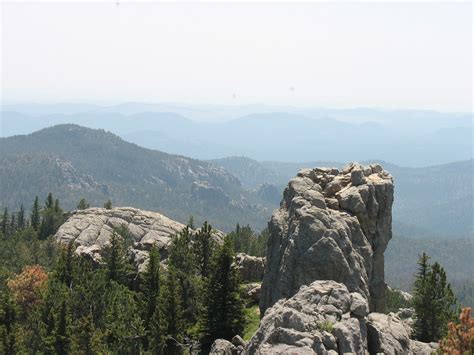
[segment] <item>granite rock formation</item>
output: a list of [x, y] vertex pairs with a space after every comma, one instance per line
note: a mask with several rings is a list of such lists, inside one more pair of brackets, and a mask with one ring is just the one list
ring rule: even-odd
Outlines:
[[283, 299], [267, 310], [260, 323], [260, 327], [250, 341], [246, 349], [247, 354], [285, 354], [289, 353], [302, 354], [326, 354], [351, 353], [362, 354], [367, 350], [367, 346], [365, 319], [369, 311], [367, 301], [359, 293], [350, 293], [345, 285], [332, 281], [316, 281], [308, 286], [302, 286], [298, 293], [287, 300]]
[[251, 256], [244, 253], [237, 253], [235, 261], [238, 270], [239, 270], [241, 280], [245, 283], [252, 282], [258, 282], [262, 281], [264, 273], [265, 263], [265, 258], [261, 257]]
[[[411, 327], [401, 318], [400, 312], [387, 314], [377, 313], [369, 313], [369, 304], [361, 294], [349, 291], [346, 285], [329, 280], [330, 281], [315, 281], [307, 286], [302, 286], [296, 294], [288, 299], [281, 299], [265, 312], [258, 329], [241, 354], [320, 354], [324, 355], [351, 354], [374, 354], [378, 353], [399, 355], [420, 354], [429, 354], [437, 349], [437, 343], [428, 344], [410, 340]], [[401, 313], [408, 313], [403, 309]]]
[[262, 314], [280, 299], [292, 297], [302, 285], [309, 285], [315, 280], [333, 280], [344, 284], [350, 292], [360, 293], [369, 303], [371, 311], [383, 312], [385, 305], [384, 252], [391, 237], [392, 208], [394, 187], [392, 176], [377, 164], [365, 166], [353, 162], [341, 170], [324, 168], [303, 169], [289, 183], [284, 193], [280, 208], [274, 212], [269, 223], [270, 236], [266, 256], [266, 269], [262, 285], [260, 308]]
[[100, 208], [91, 208], [84, 210], [74, 211], [65, 223], [59, 229], [55, 235], [55, 239], [59, 242], [66, 244], [72, 241], [77, 244], [76, 253], [98, 262], [102, 248], [107, 244], [115, 228], [126, 227], [132, 242], [130, 250], [136, 265], [141, 272], [148, 261], [148, 252], [154, 244], [158, 247], [162, 260], [166, 259], [168, 255], [168, 248], [174, 235], [182, 230], [185, 225], [170, 219], [159, 213], [146, 211], [128, 207], [110, 209]]

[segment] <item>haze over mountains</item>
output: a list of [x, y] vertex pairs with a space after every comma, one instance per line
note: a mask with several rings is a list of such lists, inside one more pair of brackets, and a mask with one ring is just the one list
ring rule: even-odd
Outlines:
[[213, 159], [231, 156], [245, 156], [258, 160], [301, 162], [320, 160], [345, 162], [355, 160], [384, 160], [403, 166], [419, 167], [472, 159], [472, 113], [442, 113], [427, 111], [392, 111], [372, 109], [360, 109], [346, 110], [259, 106], [203, 106], [163, 104], [144, 104], [132, 103], [115, 106], [105, 106], [76, 104], [40, 105], [10, 105], [2, 107], [0, 133], [3, 137], [18, 134], [27, 134], [39, 129], [62, 123], [75, 123], [86, 127], [106, 129], [129, 141], [145, 147], [201, 159]]
[[[258, 230], [265, 227], [272, 210], [278, 206], [284, 186], [302, 167], [329, 166], [342, 167], [347, 161], [310, 161], [303, 163], [266, 161], [262, 162], [242, 157], [231, 157], [207, 162], [143, 148], [125, 141], [113, 134], [100, 130], [95, 130], [73, 125], [60, 125], [28, 135], [0, 139], [0, 200], [3, 207], [18, 208], [20, 203], [28, 205], [34, 195], [44, 196], [50, 191], [54, 191], [68, 209], [74, 209], [80, 198], [85, 197], [94, 205], [100, 206], [109, 198], [117, 205], [127, 205], [160, 211], [184, 223], [191, 214], [199, 220], [207, 218], [219, 228], [230, 230], [238, 223], [248, 223]], [[383, 162], [384, 167], [395, 177], [394, 233], [411, 237], [452, 238], [469, 237], [473, 235], [473, 194], [472, 189], [473, 159], [449, 164], [422, 168], [406, 168]]]

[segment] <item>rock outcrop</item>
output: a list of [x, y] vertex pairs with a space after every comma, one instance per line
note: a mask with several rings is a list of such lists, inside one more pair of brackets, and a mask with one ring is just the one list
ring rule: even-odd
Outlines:
[[268, 309], [261, 321], [259, 329], [250, 341], [246, 349], [247, 354], [285, 354], [289, 353], [302, 354], [336, 354], [349, 353], [363, 354], [367, 349], [365, 318], [369, 311], [367, 301], [359, 294], [350, 292], [345, 285], [332, 281], [316, 281], [308, 286], [302, 286], [298, 293], [287, 300], [280, 300], [272, 307]]
[[266, 257], [266, 269], [261, 290], [260, 308], [262, 314], [280, 299], [292, 297], [302, 285], [309, 285], [315, 280], [333, 280], [344, 284], [350, 292], [356, 292], [362, 295], [369, 303], [371, 311], [383, 312], [385, 305], [384, 252], [392, 235], [391, 227], [393, 194], [394, 189], [392, 177], [378, 165], [362, 166], [354, 162], [341, 170], [324, 168], [306, 169], [302, 170], [289, 183], [284, 193], [280, 208], [274, 212], [269, 223], [270, 236]]
[[433, 343], [427, 344], [409, 339], [411, 328], [396, 314], [369, 313], [369, 304], [361, 294], [352, 292], [343, 284], [331, 281], [315, 281], [307, 286], [302, 286], [296, 294], [288, 299], [282, 299], [269, 308], [261, 320], [259, 328], [247, 345], [244, 351], [238, 354], [319, 354], [323, 355], [352, 354], [374, 354], [378, 353], [399, 355], [420, 354], [428, 354], [436, 350], [437, 344]]
[[265, 263], [265, 258], [261, 257], [251, 256], [244, 253], [237, 253], [235, 261], [238, 270], [239, 270], [241, 280], [246, 283], [251, 282], [258, 282], [262, 281], [264, 273]]
[[248, 283], [243, 285], [243, 292], [247, 299], [254, 303], [258, 305], [260, 299], [261, 289], [261, 283]]
[[158, 247], [162, 259], [167, 258], [169, 245], [172, 237], [186, 226], [155, 212], [150, 212], [128, 207], [110, 209], [100, 208], [91, 208], [84, 210], [74, 211], [65, 223], [59, 229], [55, 235], [56, 241], [67, 244], [72, 241], [77, 244], [76, 253], [92, 259], [99, 262], [102, 248], [107, 244], [115, 228], [126, 227], [132, 242], [131, 251], [139, 271], [143, 269], [148, 259], [148, 252], [154, 243]]

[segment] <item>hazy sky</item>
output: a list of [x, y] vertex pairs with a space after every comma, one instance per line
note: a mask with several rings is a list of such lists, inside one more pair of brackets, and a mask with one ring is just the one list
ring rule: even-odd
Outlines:
[[115, 103], [127, 101], [232, 104], [255, 103], [338, 107], [373, 106], [391, 108], [424, 108], [448, 111], [471, 111], [472, 97], [472, 7], [470, 3], [273, 3], [119, 3], [19, 3], [4, 1], [2, 7], [2, 71], [1, 81], [3, 102], [26, 101], [44, 102], [81, 101]]

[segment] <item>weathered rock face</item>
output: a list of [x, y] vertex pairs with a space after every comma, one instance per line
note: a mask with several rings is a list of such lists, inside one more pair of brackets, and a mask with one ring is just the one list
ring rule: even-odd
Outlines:
[[262, 281], [264, 273], [265, 262], [265, 258], [261, 257], [257, 257], [248, 255], [244, 253], [237, 253], [235, 261], [236, 265], [240, 273], [240, 277], [243, 282], [258, 282]]
[[259, 328], [241, 354], [314, 354], [333, 355], [350, 353], [355, 354], [374, 354], [378, 353], [399, 355], [416, 354], [429, 354], [437, 348], [437, 343], [428, 344], [410, 340], [411, 327], [406, 323], [403, 317], [412, 315], [412, 311], [405, 309], [397, 313], [384, 314], [378, 313], [369, 313], [369, 306], [365, 298], [359, 293], [351, 293], [345, 285], [334, 281], [315, 281], [308, 286], [302, 286], [296, 294], [288, 299], [282, 299], [269, 308], [261, 320]]
[[350, 164], [341, 171], [326, 168], [306, 169], [300, 171], [296, 177], [290, 181], [284, 193], [280, 208], [274, 212], [268, 226], [271, 232], [266, 255], [266, 269], [263, 281], [260, 305], [262, 314], [281, 298], [288, 298], [295, 294], [302, 285], [309, 285], [315, 280], [333, 280], [345, 284], [350, 292], [358, 292], [368, 300], [372, 311], [383, 311], [385, 304], [384, 259], [383, 254], [392, 235], [391, 231], [393, 192], [394, 188], [392, 177], [378, 165], [362, 166], [358, 164]]
[[350, 293], [345, 285], [332, 281], [316, 281], [308, 286], [303, 286], [291, 299], [278, 301], [273, 307], [268, 309], [261, 321], [259, 328], [249, 343], [246, 349], [246, 354], [271, 354], [282, 353], [309, 354], [344, 353], [348, 352], [359, 354], [364, 353], [367, 346], [365, 319], [368, 313], [368, 303], [360, 294]]
[[133, 242], [131, 250], [139, 270], [143, 269], [148, 257], [148, 252], [155, 243], [159, 249], [162, 259], [167, 258], [167, 251], [173, 236], [182, 230], [185, 226], [158, 213], [127, 207], [109, 209], [97, 208], [75, 211], [56, 233], [55, 238], [58, 242], [67, 243], [74, 241], [77, 245], [76, 253], [90, 258], [96, 261], [100, 260], [101, 249], [108, 243], [114, 229], [123, 226], [127, 228]]
[[370, 353], [379, 353], [400, 355], [409, 353], [410, 347], [410, 341], [409, 337], [410, 335], [407, 329], [399, 318], [392, 314], [388, 315], [379, 313], [371, 313], [368, 318], [367, 328], [369, 336], [368, 348]]

